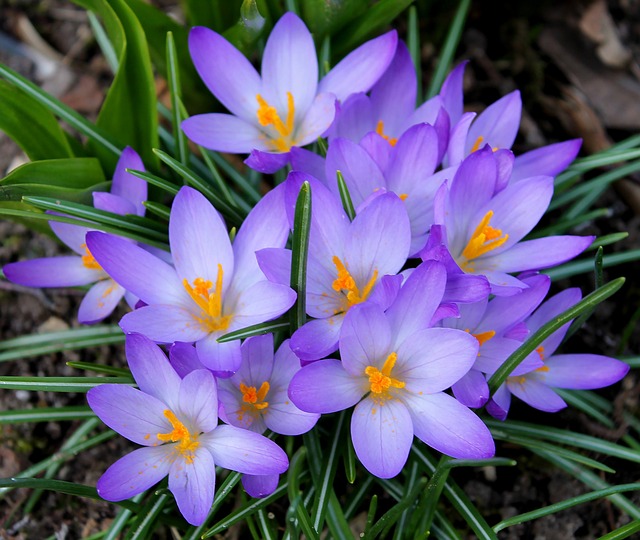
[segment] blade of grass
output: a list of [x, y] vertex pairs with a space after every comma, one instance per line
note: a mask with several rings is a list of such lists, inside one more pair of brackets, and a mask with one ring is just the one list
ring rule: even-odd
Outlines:
[[416, 74], [417, 80], [416, 107], [421, 106], [423, 93], [422, 88], [421, 46], [420, 41], [420, 28], [416, 5], [410, 6], [408, 11], [407, 34], [407, 46], [409, 50]]
[[310, 228], [311, 224], [312, 200], [310, 184], [304, 181], [297, 198], [294, 217], [294, 225], [292, 241], [292, 257], [290, 281], [290, 285], [297, 295], [296, 302], [290, 311], [290, 330], [292, 334], [306, 322], [306, 278]]
[[142, 540], [149, 538], [158, 525], [157, 519], [170, 499], [169, 494], [165, 491], [158, 493], [153, 493], [148, 502], [142, 507], [137, 519], [134, 523], [126, 536], [126, 540]]
[[257, 203], [262, 197], [255, 187], [226, 160], [219, 154], [215, 152], [209, 152], [209, 156], [236, 185], [248, 196], [253, 204]]
[[269, 333], [275, 332], [289, 328], [290, 324], [289, 320], [283, 317], [278, 319], [264, 323], [261, 323], [247, 327], [225, 334], [217, 339], [218, 343], [223, 343]]
[[170, 195], [174, 196], [178, 193], [179, 189], [175, 184], [165, 179], [153, 174], [147, 172], [134, 170], [127, 168], [125, 171], [135, 176], [144, 180], [150, 184], [162, 189]]
[[88, 406], [69, 406], [65, 407], [52, 407], [20, 410], [0, 411], [0, 425], [27, 422], [35, 422], [66, 421], [91, 418], [95, 416]]
[[[553, 268], [545, 270], [541, 272], [551, 277], [552, 281], [556, 281], [584, 273], [589, 272], [593, 267], [593, 261], [589, 258], [575, 261]], [[603, 259], [603, 267], [606, 268], [635, 261], [640, 260], [640, 249], [636, 249], [610, 255]]]
[[621, 540], [627, 538], [636, 533], [640, 531], [640, 519], [637, 519], [607, 534], [600, 537], [599, 540]]
[[163, 204], [157, 203], [150, 201], [143, 201], [143, 206], [153, 214], [159, 217], [163, 220], [168, 222], [170, 217], [170, 208]]
[[79, 369], [88, 370], [109, 375], [117, 376], [122, 377], [131, 377], [131, 373], [128, 369], [122, 368], [118, 368], [107, 365], [87, 362], [66, 362], [67, 366]]
[[188, 147], [186, 137], [180, 127], [183, 118], [180, 105], [181, 99], [181, 88], [177, 53], [175, 43], [172, 32], [167, 32], [166, 39], [166, 52], [167, 80], [169, 89], [171, 104], [173, 135], [176, 142], [176, 156], [179, 162], [185, 165], [188, 163]]
[[216, 186], [226, 201], [232, 206], [236, 208], [241, 207], [247, 214], [251, 209], [251, 205], [240, 197], [233, 194], [220, 174], [217, 167], [212, 159], [211, 159], [209, 151], [200, 146], [198, 147], [205, 162], [209, 170], [213, 180]]
[[0, 389], [61, 392], [76, 392], [83, 393], [98, 385], [107, 383], [126, 384], [130, 386], [134, 386], [132, 379], [128, 377], [35, 377], [10, 376], [0, 377]]
[[340, 196], [344, 210], [347, 215], [352, 222], [356, 215], [353, 203], [347, 186], [341, 171], [336, 171], [338, 185]]
[[[104, 540], [118, 540], [122, 531], [127, 525], [129, 521], [135, 514], [130, 509], [121, 509], [112, 522], [107, 531], [105, 531]], [[132, 498], [132, 502], [138, 503], [144, 498], [144, 493], [140, 493]]]

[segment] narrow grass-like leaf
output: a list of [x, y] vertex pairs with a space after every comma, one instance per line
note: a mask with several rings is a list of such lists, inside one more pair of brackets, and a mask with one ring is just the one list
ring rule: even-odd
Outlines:
[[624, 278], [618, 278], [605, 285], [599, 289], [591, 293], [575, 305], [565, 311], [561, 314], [545, 324], [525, 341], [526, 342], [513, 353], [509, 357], [491, 377], [488, 382], [491, 394], [493, 394], [509, 375], [524, 359], [529, 354], [543, 341], [566, 323], [605, 300], [621, 288], [625, 280]]
[[352, 222], [355, 217], [356, 213], [353, 204], [349, 191], [341, 171], [336, 171], [338, 187], [343, 207], [347, 215]]
[[170, 495], [165, 491], [161, 493], [154, 493], [140, 511], [137, 518], [126, 537], [126, 540], [143, 540], [149, 538], [159, 523], [157, 519], [163, 510], [169, 500]]
[[494, 458], [490, 458], [477, 460], [467, 459], [450, 459], [443, 464], [443, 467], [447, 468], [468, 467], [486, 467], [490, 466], [494, 467], [501, 466], [513, 466], [517, 465], [517, 461], [512, 459], [496, 457]]
[[461, 0], [449, 28], [434, 74], [433, 74], [426, 98], [428, 99], [438, 94], [445, 79], [450, 69], [457, 48], [461, 38], [464, 25], [470, 6], [472, 0]]
[[401, 516], [415, 501], [421, 491], [427, 489], [427, 479], [423, 477], [417, 481], [412, 490], [406, 492], [405, 496], [395, 505], [378, 519], [377, 521], [369, 530], [365, 538], [375, 538], [385, 529], [393, 525]]
[[290, 311], [290, 329], [292, 333], [306, 323], [306, 279], [309, 238], [311, 223], [312, 201], [310, 184], [305, 181], [302, 185], [297, 198], [294, 217], [294, 225], [292, 241], [292, 259], [290, 281], [290, 285], [297, 295], [296, 302]]
[[623, 240], [629, 236], [629, 232], [621, 232], [619, 233], [614, 233], [597, 237], [592, 244], [588, 247], [586, 251], [597, 249], [599, 247], [603, 247], [617, 242]]
[[66, 363], [66, 365], [73, 368], [87, 370], [108, 375], [122, 377], [131, 377], [131, 373], [128, 369], [122, 368], [118, 368], [113, 366], [102, 364], [87, 362], [75, 362], [71, 361]]
[[91, 11], [87, 11], [87, 17], [89, 21], [92, 32], [102, 54], [107, 62], [112, 73], [116, 73], [118, 69], [119, 63], [117, 55], [110, 40], [95, 14]]
[[416, 5], [410, 6], [408, 11], [407, 34], [407, 46], [409, 50], [416, 74], [417, 81], [416, 104], [416, 108], [422, 104], [422, 98], [423, 94], [422, 89], [422, 74], [421, 55], [420, 32], [420, 25]]
[[186, 137], [180, 127], [183, 118], [180, 105], [181, 101], [181, 94], [180, 77], [178, 59], [173, 33], [169, 31], [166, 36], [166, 49], [167, 79], [169, 90], [171, 103], [172, 121], [174, 139], [176, 142], [176, 152], [178, 161], [184, 165], [188, 163], [188, 147]]
[[594, 155], [575, 160], [568, 170], [562, 173], [556, 177], [555, 184], [556, 188], [563, 187], [585, 172], [605, 166], [618, 164], [624, 161], [640, 158], [640, 150], [630, 147], [622, 146], [632, 140], [631, 138], [618, 144], [621, 146], [612, 147], [607, 150]]
[[[120, 538], [120, 534], [134, 515], [133, 511], [126, 509], [121, 509], [111, 523], [108, 530], [105, 531], [104, 540], [117, 540]], [[145, 493], [140, 493], [131, 499], [133, 502], [138, 503], [143, 499]]]
[[259, 335], [276, 332], [282, 330], [288, 329], [290, 325], [289, 319], [283, 317], [272, 321], [271, 321], [250, 326], [225, 334], [217, 339], [218, 343], [223, 343]]
[[274, 501], [278, 499], [287, 492], [288, 486], [288, 482], [284, 482], [269, 496], [262, 499], [255, 499], [237, 509], [220, 521], [213, 527], [202, 534], [200, 538], [209, 538], [221, 532], [235, 524], [243, 520], [248, 516], [252, 515], [260, 509], [265, 507]]
[[536, 519], [582, 504], [618, 493], [640, 490], [640, 483], [630, 483], [593, 491], [589, 493], [570, 498], [535, 510], [518, 515], [502, 521], [493, 527], [494, 531], [498, 532], [512, 526]]
[[98, 385], [108, 383], [134, 385], [131, 378], [125, 377], [37, 377], [12, 376], [0, 377], [0, 389], [22, 390], [33, 391], [68, 392], [76, 392], [83, 393]]
[[159, 217], [163, 220], [168, 222], [170, 218], [170, 208], [163, 204], [157, 203], [150, 201], [143, 201], [143, 206], [152, 214]]
[[377, 509], [378, 502], [378, 498], [375, 493], [371, 498], [367, 514], [366, 522], [364, 531], [362, 535], [363, 538], [369, 538], [369, 531], [371, 530]]
[[[393, 540], [401, 540], [410, 536], [406, 529], [416, 502], [415, 500], [408, 507], [404, 509], [398, 519], [397, 525], [394, 530]], [[412, 459], [411, 463], [411, 467], [407, 475], [407, 480], [405, 484], [406, 493], [412, 492], [421, 476], [421, 472], [416, 461]]]
[[132, 169], [126, 169], [127, 172], [133, 175], [146, 181], [150, 184], [162, 189], [171, 195], [175, 196], [178, 193], [179, 189], [176, 185], [171, 182], [167, 180], [150, 173], [141, 171], [137, 171]]
[[[552, 281], [556, 281], [591, 271], [593, 267], [593, 261], [590, 259], [581, 259], [553, 268], [545, 270], [541, 272], [551, 277]], [[635, 261], [640, 260], [640, 249], [635, 249], [624, 252], [612, 254], [604, 258], [602, 267], [606, 268]]]
[[431, 531], [434, 535], [435, 538], [445, 538], [448, 540], [462, 540], [460, 533], [454, 527], [441, 511], [436, 511], [434, 524]]
[[345, 469], [345, 473], [347, 480], [350, 484], [354, 484], [356, 477], [356, 461], [355, 450], [353, 446], [353, 443], [349, 434], [344, 438], [345, 442], [345, 447], [343, 455]]
[[240, 197], [233, 194], [227, 185], [227, 183], [220, 174], [217, 167], [212, 159], [208, 150], [200, 146], [198, 147], [216, 186], [226, 201], [232, 206], [237, 208], [240, 207], [247, 212], [251, 210], [251, 205], [249, 204]]
[[435, 470], [421, 495], [410, 526], [416, 532], [416, 536], [421, 535], [430, 530], [437, 505], [451, 468], [447, 464], [452, 458], [442, 455], [439, 460]]
[[122, 330], [116, 325], [98, 325], [89, 327], [83, 327], [60, 331], [37, 334], [30, 334], [2, 341], [0, 341], [0, 351], [7, 350], [11, 350], [20, 348], [24, 350], [30, 347], [43, 345], [60, 346], [77, 342], [81, 342], [91, 339], [96, 339], [96, 344], [101, 343], [102, 339], [118, 336], [124, 337]]
[[276, 536], [271, 523], [266, 513], [262, 508], [256, 514], [257, 519], [256, 520], [259, 530], [260, 534], [260, 538], [264, 540], [277, 540]]
[[[595, 289], [599, 289], [604, 284], [603, 269], [603, 246], [598, 246], [594, 260]], [[564, 339], [565, 340], [569, 339], [572, 335], [578, 331], [591, 316], [594, 313], [597, 306], [593, 306], [592, 308], [584, 312], [572, 322], [568, 330]]]
[[371, 485], [374, 481], [374, 477], [370, 475], [367, 475], [357, 490], [353, 495], [350, 502], [346, 507], [344, 513], [346, 519], [352, 519], [364, 499], [370, 495]]
[[560, 389], [557, 388], [553, 390], [561, 396], [568, 404], [582, 411], [609, 428], [614, 428], [614, 422], [605, 414], [604, 414], [587, 399], [585, 399], [585, 392]]
[[540, 229], [535, 231], [526, 238], [528, 239], [541, 238], [553, 235], [563, 234], [570, 229], [585, 222], [594, 220], [603, 217], [611, 217], [612, 213], [610, 209], [606, 208], [600, 208], [576, 217], [572, 219], [563, 219], [546, 228]]
[[339, 540], [350, 540], [352, 537], [352, 532], [341, 505], [334, 491], [332, 490], [330, 495], [327, 513], [327, 525], [333, 537]]
[[288, 481], [288, 494], [291, 514], [297, 519], [299, 525], [307, 538], [318, 539], [318, 534], [314, 529], [309, 515], [302, 500], [302, 492], [299, 487], [299, 481], [308, 450], [303, 445], [294, 455], [291, 460], [289, 470], [287, 475]]
[[69, 406], [65, 407], [51, 407], [20, 410], [0, 411], [0, 424], [9, 424], [27, 422], [67, 421], [72, 420], [86, 419], [95, 416], [93, 412], [88, 406]]
[[216, 165], [220, 167], [224, 173], [228, 175], [231, 180], [247, 195], [253, 204], [257, 203], [262, 197], [255, 187], [251, 185], [244, 176], [237, 171], [226, 159], [216, 152], [209, 152], [209, 155]]
[[640, 518], [633, 521], [609, 533], [600, 537], [599, 540], [621, 540], [629, 537], [639, 532], [640, 532]]
[[164, 152], [158, 149], [154, 149], [154, 153], [168, 166], [182, 177], [188, 184], [202, 192], [212, 203], [218, 211], [219, 211], [235, 225], [241, 225], [244, 216], [241, 215], [238, 210], [219, 197], [211, 188], [208, 183], [188, 168], [180, 163]]

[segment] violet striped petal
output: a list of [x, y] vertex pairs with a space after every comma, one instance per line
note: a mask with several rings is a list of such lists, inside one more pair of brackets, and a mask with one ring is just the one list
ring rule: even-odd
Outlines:
[[124, 295], [126, 291], [112, 279], [106, 279], [98, 282], [92, 286], [83, 299], [79, 308], [78, 317], [79, 322], [85, 324], [93, 324], [99, 322], [111, 314]]
[[215, 151], [234, 153], [250, 153], [253, 149], [267, 150], [271, 149], [264, 134], [256, 125], [236, 116], [220, 113], [206, 113], [192, 116], [181, 123], [181, 128], [187, 137], [196, 144]]
[[174, 496], [179, 510], [187, 522], [195, 526], [201, 525], [205, 520], [212, 506], [215, 488], [215, 464], [212, 456], [208, 449], [200, 446], [193, 453], [191, 460], [177, 458], [171, 466], [169, 473], [168, 488]]
[[536, 373], [548, 386], [569, 389], [593, 389], [605, 387], [620, 381], [628, 372], [630, 368], [628, 364], [606, 356], [587, 354], [554, 355], [544, 363], [549, 370]]
[[77, 256], [40, 258], [8, 264], [3, 267], [3, 272], [8, 280], [17, 284], [32, 287], [62, 287], [86, 285], [98, 281], [106, 276], [102, 270], [86, 267], [83, 263], [82, 258]]

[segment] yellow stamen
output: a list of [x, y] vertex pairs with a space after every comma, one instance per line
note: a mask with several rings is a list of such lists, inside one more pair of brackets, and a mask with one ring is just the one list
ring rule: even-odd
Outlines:
[[384, 133], [384, 123], [381, 119], [377, 123], [375, 132], [380, 135], [383, 138], [388, 141], [388, 142], [391, 146], [395, 146], [397, 143], [398, 139], [396, 138], [392, 138]]
[[536, 371], [541, 372], [547, 372], [549, 371], [549, 367], [546, 365], [536, 369]]
[[86, 244], [82, 244], [81, 246], [85, 251], [85, 255], [82, 256], [82, 262], [85, 267], [89, 269], [102, 270], [102, 268], [91, 253], [88, 248]]
[[491, 227], [489, 223], [493, 215], [493, 211], [488, 211], [474, 231], [468, 243], [462, 253], [462, 257], [465, 259], [460, 266], [464, 269], [469, 262], [497, 248], [506, 242], [510, 238], [508, 234], [502, 234], [502, 230]]
[[494, 331], [489, 331], [485, 332], [476, 334], [472, 334], [477, 340], [480, 346], [481, 346], [495, 336], [496, 332]]
[[200, 316], [193, 316], [196, 321], [207, 331], [212, 332], [226, 330], [231, 322], [232, 315], [222, 315], [223, 308], [222, 297], [222, 289], [224, 272], [221, 264], [218, 264], [218, 272], [214, 291], [210, 294], [209, 291], [212, 287], [212, 282], [199, 277], [193, 281], [193, 285], [189, 284], [187, 278], [183, 279], [183, 286], [189, 295], [201, 310]]
[[272, 126], [279, 135], [277, 138], [272, 138], [269, 142], [276, 151], [287, 152], [294, 144], [293, 136], [295, 115], [295, 107], [293, 95], [287, 91], [287, 114], [285, 122], [283, 122], [276, 108], [271, 105], [258, 93], [256, 97], [259, 106], [256, 113], [258, 121], [264, 127]]
[[172, 425], [173, 429], [170, 433], [159, 433], [156, 435], [157, 439], [163, 442], [178, 442], [176, 449], [185, 459], [187, 463], [193, 463], [195, 450], [199, 447], [198, 437], [199, 433], [190, 433], [186, 427], [175, 415], [172, 410], [164, 410], [164, 415]]
[[[535, 349], [535, 351], [539, 354], [540, 358], [540, 359], [544, 361], [545, 357], [544, 351], [544, 347], [542, 346], [540, 346]], [[541, 367], [540, 369], [542, 369]], [[548, 368], [547, 369], [548, 371]]]
[[403, 201], [404, 201], [408, 198], [408, 194], [404, 193], [397, 196], [402, 200]]
[[264, 381], [258, 390], [253, 386], [247, 386], [241, 382], [239, 388], [242, 393], [243, 402], [247, 405], [243, 405], [235, 412], [239, 421], [243, 420], [245, 414], [249, 413], [254, 419], [269, 406], [269, 402], [265, 401], [265, 399], [270, 389], [270, 385], [268, 381]]
[[388, 356], [383, 365], [382, 370], [378, 370], [375, 366], [367, 366], [364, 373], [369, 376], [370, 391], [377, 395], [377, 397], [388, 397], [388, 390], [391, 388], [405, 388], [405, 382], [395, 379], [391, 377], [391, 372], [397, 360], [397, 353], [393, 352]]
[[484, 140], [484, 138], [483, 136], [479, 136], [474, 143], [470, 151], [470, 153], [473, 153], [477, 151], [480, 147]]
[[343, 311], [347, 311], [351, 306], [364, 302], [368, 297], [376, 283], [378, 275], [378, 269], [374, 270], [373, 275], [363, 288], [361, 292], [354, 279], [339, 257], [333, 256], [332, 261], [336, 267], [337, 271], [337, 278], [332, 282], [332, 287], [336, 292], [345, 291], [347, 304]]

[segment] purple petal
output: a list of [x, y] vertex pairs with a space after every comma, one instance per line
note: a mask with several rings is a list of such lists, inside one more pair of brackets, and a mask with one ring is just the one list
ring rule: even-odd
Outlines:
[[491, 288], [486, 277], [469, 274], [456, 274], [448, 273], [446, 286], [442, 301], [445, 302], [456, 302], [465, 303], [481, 301], [489, 296]]
[[165, 446], [140, 448], [126, 455], [111, 465], [98, 481], [96, 487], [98, 493], [103, 499], [116, 502], [130, 498], [148, 489], [168, 475], [172, 462], [171, 455], [173, 450], [169, 444]]
[[[86, 255], [86, 233], [96, 229], [93, 229], [56, 221], [49, 221], [48, 223], [54, 233], [62, 242], [79, 255]], [[63, 215], [53, 212], [46, 212], [56, 215]]]
[[88, 268], [84, 265], [80, 256], [65, 256], [34, 259], [5, 265], [3, 271], [7, 279], [12, 282], [21, 285], [33, 287], [62, 287], [86, 285], [104, 278], [104, 272], [98, 269]]
[[[295, 374], [289, 386], [288, 394], [295, 405], [305, 412], [326, 414], [350, 408], [361, 400], [363, 396], [369, 389], [366, 376], [355, 378], [346, 372], [340, 361], [329, 359], [310, 363]], [[327, 391], [330, 387], [331, 391]]]
[[169, 349], [169, 359], [172, 366], [179, 376], [183, 378], [192, 371], [199, 369], [205, 369], [203, 365], [198, 358], [196, 348], [190, 343], [175, 342]]
[[229, 111], [249, 122], [256, 122], [258, 105], [255, 96], [261, 92], [262, 84], [260, 77], [249, 61], [232, 45], [220, 35], [205, 27], [193, 27], [189, 35], [189, 49], [194, 64], [201, 78], [212, 93]]
[[263, 90], [270, 97], [264, 96], [267, 100], [272, 99], [278, 111], [287, 111], [287, 91], [293, 95], [297, 114], [304, 115], [316, 94], [318, 75], [318, 65], [314, 42], [310, 33], [302, 20], [295, 13], [288, 12], [283, 15], [275, 25], [268, 39], [263, 54], [262, 64]]
[[95, 208], [101, 210], [113, 213], [118, 215], [137, 214], [137, 209], [134, 204], [123, 197], [111, 193], [101, 192], [93, 192], [93, 204]]
[[465, 147], [471, 123], [476, 118], [476, 113], [466, 112], [468, 113], [463, 113], [457, 123], [452, 123], [453, 127], [452, 127], [445, 161], [442, 165], [446, 166], [457, 166], [463, 161], [466, 156], [465, 151]]
[[400, 473], [407, 460], [413, 439], [413, 430], [411, 417], [405, 405], [398, 400], [390, 400], [378, 402], [368, 398], [358, 404], [354, 411], [351, 422], [351, 432], [354, 448], [359, 460], [369, 472], [380, 478], [391, 478]]
[[211, 454], [206, 448], [200, 447], [195, 450], [192, 460], [176, 459], [173, 463], [169, 472], [169, 489], [174, 496], [179, 510], [187, 522], [195, 526], [201, 525], [205, 521], [213, 502], [215, 487], [215, 464]]
[[270, 150], [266, 137], [262, 131], [252, 123], [232, 115], [217, 113], [209, 113], [192, 116], [181, 123], [181, 128], [187, 137], [195, 143], [209, 149], [221, 152], [238, 153], [250, 153], [253, 149]]
[[229, 295], [227, 301], [233, 317], [229, 330], [230, 331], [260, 323], [277, 317], [289, 309], [294, 303], [296, 299], [296, 294], [290, 287], [264, 280], [256, 283], [244, 290], [235, 298], [235, 285]]
[[376, 163], [381, 171], [388, 171], [388, 166], [393, 147], [384, 138], [372, 130], [359, 140], [359, 146], [366, 150]]
[[216, 279], [220, 279], [219, 273], [223, 272], [222, 290], [223, 296], [230, 283], [234, 269], [234, 256], [226, 227], [221, 217], [208, 200], [198, 191], [189, 187], [183, 187], [175, 197], [171, 210], [169, 233], [172, 255], [178, 276], [192, 284], [198, 278], [210, 281], [213, 289], [216, 285]]
[[313, 142], [325, 133], [332, 123], [336, 112], [336, 99], [334, 95], [329, 93], [321, 93], [316, 96], [299, 125], [296, 129], [294, 142], [296, 146], [304, 146]]
[[557, 412], [567, 406], [563, 399], [545, 384], [537, 380], [522, 376], [524, 377], [515, 377], [508, 379], [506, 384], [511, 393], [532, 407], [545, 412]]
[[486, 410], [490, 415], [499, 420], [504, 421], [507, 417], [511, 401], [511, 394], [506, 384], [502, 384], [489, 401], [486, 406]]
[[391, 327], [381, 307], [372, 303], [366, 303], [352, 307], [347, 314], [343, 323], [340, 335], [340, 352], [344, 368], [350, 375], [363, 377], [366, 368], [371, 365], [377, 365], [380, 361], [384, 361], [391, 352]]
[[470, 152], [479, 137], [483, 137], [482, 144], [488, 144], [493, 148], [510, 149], [516, 137], [520, 123], [522, 107], [520, 92], [517, 90], [508, 94], [492, 104], [479, 115], [471, 126], [467, 140], [466, 153]]
[[288, 459], [283, 450], [276, 444], [265, 437], [253, 432], [227, 425], [220, 425], [215, 430], [200, 437], [202, 445], [207, 447], [213, 456], [216, 465], [245, 474], [259, 475], [280, 474], [286, 471], [288, 467]]
[[307, 432], [313, 428], [319, 419], [320, 414], [304, 412], [295, 406], [289, 399], [285, 391], [274, 394], [269, 400], [268, 412], [264, 417], [264, 421], [268, 429], [276, 433], [284, 435], [299, 435]]
[[397, 349], [397, 361], [394, 371], [394, 377], [406, 383], [407, 391], [417, 394], [432, 394], [448, 388], [466, 374], [473, 365], [478, 353], [478, 341], [468, 333], [453, 329], [445, 328], [430, 328], [411, 334]]
[[162, 343], [172, 343], [176, 341], [191, 343], [201, 339], [207, 335], [207, 331], [196, 322], [192, 313], [180, 307], [169, 305], [153, 305], [142, 307], [125, 315], [120, 321], [120, 325], [123, 331], [139, 333], [154, 341]]
[[554, 177], [561, 172], [565, 170], [576, 157], [580, 149], [582, 142], [580, 138], [553, 144], [527, 152], [515, 158], [514, 166], [511, 178], [511, 182], [516, 182], [525, 178], [537, 175], [545, 175]]
[[146, 446], [158, 444], [157, 434], [171, 433], [172, 427], [164, 415], [167, 406], [156, 398], [132, 387], [119, 384], [103, 384], [90, 389], [87, 395], [87, 400], [92, 410], [107, 426], [133, 442]]
[[495, 445], [488, 429], [479, 417], [449, 395], [442, 393], [417, 396], [409, 394], [403, 394], [402, 398], [410, 411], [416, 436], [431, 447], [447, 455], [462, 459], [479, 459], [491, 457], [495, 454]]
[[295, 331], [291, 338], [291, 347], [294, 353], [302, 360], [309, 361], [318, 360], [325, 357], [338, 349], [338, 342], [341, 328], [344, 318], [341, 314], [324, 319], [319, 319], [311, 320]]
[[498, 176], [495, 189], [496, 194], [506, 188], [510, 181], [514, 163], [515, 155], [509, 150], [505, 149], [501, 149], [494, 152], [496, 158], [498, 169]]
[[92, 286], [83, 299], [79, 308], [78, 317], [79, 322], [85, 324], [93, 324], [102, 320], [111, 314], [124, 295], [125, 290], [111, 279], [106, 279], [98, 282]]
[[292, 170], [307, 173], [321, 181], [324, 181], [325, 169], [325, 159], [314, 152], [293, 146], [291, 149], [290, 156]]
[[479, 408], [485, 405], [489, 398], [489, 390], [486, 378], [480, 370], [472, 369], [458, 381], [452, 385], [453, 393], [456, 399], [466, 407], [475, 408]]
[[571, 354], [567, 355], [557, 355], [550, 358], [545, 362], [548, 371], [535, 373], [541, 377], [548, 386], [571, 389], [593, 389], [605, 387], [617, 382], [623, 378], [629, 370], [629, 365], [615, 359], [605, 356], [589, 354]]
[[338, 100], [343, 101], [351, 94], [359, 92], [366, 92], [375, 84], [385, 71], [393, 58], [396, 49], [397, 39], [397, 34], [394, 30], [365, 43], [350, 53], [332, 69], [320, 82], [318, 92], [329, 92], [334, 94]]
[[211, 372], [205, 369], [193, 371], [180, 381], [178, 400], [179, 404], [178, 409], [181, 417], [184, 418], [183, 422], [189, 422], [191, 429], [198, 432], [209, 432], [217, 426], [218, 420], [217, 410], [218, 402], [216, 382]]
[[195, 343], [199, 359], [205, 367], [211, 370], [218, 377], [228, 377], [235, 373], [241, 364], [240, 341], [235, 341], [223, 343], [219, 343], [215, 340], [220, 334], [211, 334]]
[[147, 200], [148, 187], [146, 181], [143, 180], [126, 171], [126, 169], [131, 169], [139, 171], [145, 171], [144, 165], [140, 157], [133, 148], [127, 146], [123, 150], [116, 166], [110, 192], [127, 200], [133, 204], [136, 209], [135, 213], [140, 216], [145, 215], [145, 208], [142, 203]]
[[242, 476], [241, 481], [244, 489], [251, 497], [258, 498], [263, 498], [272, 494], [277, 488], [279, 481], [279, 474], [267, 475], [248, 475], [246, 474]]
[[336, 116], [335, 121], [330, 130], [330, 140], [332, 141], [338, 137], [349, 139], [354, 142], [358, 142], [367, 133], [375, 129], [376, 123], [372, 106], [369, 96], [363, 93], [356, 93], [350, 95], [344, 102], [340, 104]]
[[255, 252], [257, 263], [264, 274], [270, 281], [283, 285], [287, 285], [290, 283], [291, 267], [291, 261], [292, 253], [290, 249], [266, 248]]
[[131, 292], [147, 304], [178, 304], [186, 307], [193, 303], [187, 294], [173, 267], [136, 245], [122, 238], [98, 232], [89, 232], [87, 236], [87, 244], [91, 252], [102, 267], [114, 280], [127, 290]]
[[[493, 374], [507, 359], [516, 350], [523, 344], [521, 342], [511, 339], [499, 337], [494, 337], [481, 346], [474, 368], [484, 373]], [[531, 371], [541, 367], [543, 364], [538, 353], [533, 350], [511, 373], [511, 375], [520, 375]]]
[[446, 78], [442, 86], [440, 93], [444, 105], [450, 117], [452, 124], [456, 124], [462, 115], [463, 111], [463, 92], [464, 72], [468, 61], [464, 61], [457, 65]]
[[284, 153], [274, 153], [255, 148], [251, 152], [248, 158], [243, 162], [249, 167], [259, 172], [267, 174], [272, 174], [279, 170], [287, 164], [289, 160], [290, 154], [286, 152]]

